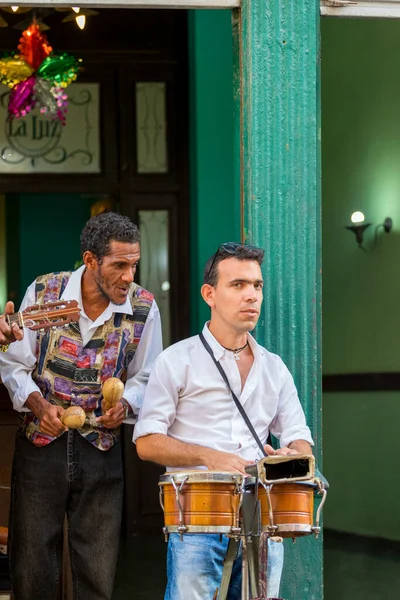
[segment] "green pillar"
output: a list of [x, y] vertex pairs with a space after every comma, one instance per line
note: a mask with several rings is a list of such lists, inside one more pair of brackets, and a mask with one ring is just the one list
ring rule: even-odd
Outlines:
[[[320, 211], [319, 30], [319, 0], [242, 0], [242, 8], [233, 17], [234, 40], [237, 50], [237, 67], [242, 77], [235, 79], [235, 96], [240, 98], [241, 181], [244, 235], [246, 241], [263, 247], [266, 251], [264, 268], [265, 290], [263, 310], [257, 330], [258, 341], [282, 357], [293, 374], [306, 415], [316, 443], [316, 455], [321, 469], [321, 240]], [[323, 596], [322, 571], [322, 541], [309, 537], [287, 545], [282, 597], [288, 600], [321, 600]]]

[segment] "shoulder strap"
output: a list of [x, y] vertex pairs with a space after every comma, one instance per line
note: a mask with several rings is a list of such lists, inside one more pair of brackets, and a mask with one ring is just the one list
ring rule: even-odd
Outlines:
[[251, 422], [247, 414], [239, 400], [236, 395], [233, 391], [231, 387], [227, 376], [225, 372], [220, 364], [215, 358], [211, 348], [208, 343], [205, 339], [203, 333], [199, 333], [199, 337], [205, 348], [210, 355], [213, 361], [221, 375], [228, 387], [232, 395], [234, 401], [240, 413], [263, 454], [263, 456], [267, 456], [264, 447]]

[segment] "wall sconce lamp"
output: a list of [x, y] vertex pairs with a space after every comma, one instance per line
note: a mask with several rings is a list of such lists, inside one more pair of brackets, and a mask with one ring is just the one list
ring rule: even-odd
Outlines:
[[[373, 224], [371, 223], [366, 223], [364, 214], [359, 211], [355, 211], [351, 216], [352, 225], [345, 227], [351, 231], [355, 234], [358, 245], [362, 250], [366, 251], [363, 245], [363, 238], [365, 230]], [[377, 233], [379, 228], [382, 227], [387, 234], [392, 230], [393, 222], [391, 218], [387, 217], [384, 222], [376, 226], [375, 231], [375, 240], [374, 245], [372, 249], [374, 249], [376, 245], [377, 241]]]

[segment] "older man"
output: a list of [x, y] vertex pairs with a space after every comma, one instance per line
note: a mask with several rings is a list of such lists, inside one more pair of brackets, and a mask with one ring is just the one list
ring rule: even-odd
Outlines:
[[[81, 233], [81, 248], [84, 265], [74, 272], [51, 273], [37, 278], [27, 290], [21, 309], [38, 302], [76, 299], [81, 310], [79, 324], [73, 323], [67, 328], [39, 332], [25, 331], [24, 339], [13, 344], [0, 358], [2, 379], [9, 391], [15, 410], [21, 413], [21, 425], [17, 437], [14, 459], [10, 521], [10, 565], [15, 600], [54, 600], [59, 576], [64, 515], [67, 514], [74, 597], [78, 600], [111, 600], [117, 556], [121, 518], [123, 480], [119, 428], [125, 418], [138, 413], [151, 368], [162, 348], [159, 310], [152, 294], [133, 282], [140, 256], [139, 231], [129, 218], [107, 212], [90, 219]], [[102, 383], [111, 376], [126, 380], [124, 398], [102, 415]], [[60, 419], [70, 405], [82, 407], [88, 417], [80, 430], [67, 430]]]

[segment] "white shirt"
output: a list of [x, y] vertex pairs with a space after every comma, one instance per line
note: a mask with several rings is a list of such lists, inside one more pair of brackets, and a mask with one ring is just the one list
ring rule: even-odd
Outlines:
[[[165, 434], [185, 443], [200, 445], [237, 454], [247, 460], [257, 460], [262, 458], [260, 449], [235, 405], [230, 391], [197, 335], [170, 346], [157, 359], [149, 379], [144, 400], [134, 432], [133, 440], [151, 434]], [[254, 361], [242, 391], [238, 365], [231, 352], [224, 349], [211, 334], [206, 323], [203, 333], [214, 354], [227, 375], [230, 385], [242, 404], [260, 439], [265, 443], [270, 432], [280, 440], [281, 448], [299, 439], [313, 443], [292, 377], [280, 357], [267, 351], [249, 333], [248, 341], [254, 356]]]
[[[150, 310], [134, 357], [127, 367], [127, 380], [125, 384], [124, 398], [129, 402], [134, 413], [134, 421], [131, 417], [124, 422], [135, 422], [142, 402], [149, 375], [155, 360], [162, 350], [162, 337], [160, 315], [158, 307], [154, 300]], [[15, 410], [22, 412], [29, 411], [24, 405], [30, 393], [40, 390], [32, 378], [32, 373], [36, 365], [36, 332], [25, 328], [23, 340], [12, 343], [6, 353], [0, 353], [0, 369], [2, 381], [8, 390]], [[85, 265], [72, 273], [62, 295], [63, 300], [77, 300], [81, 311], [79, 322], [83, 345], [87, 344], [93, 336], [97, 328], [111, 318], [114, 313], [133, 314], [132, 307], [128, 297], [123, 305], [116, 305], [111, 302], [100, 316], [93, 322], [84, 312], [81, 293], [81, 281]], [[28, 287], [20, 308], [21, 311], [35, 303], [35, 281]]]

